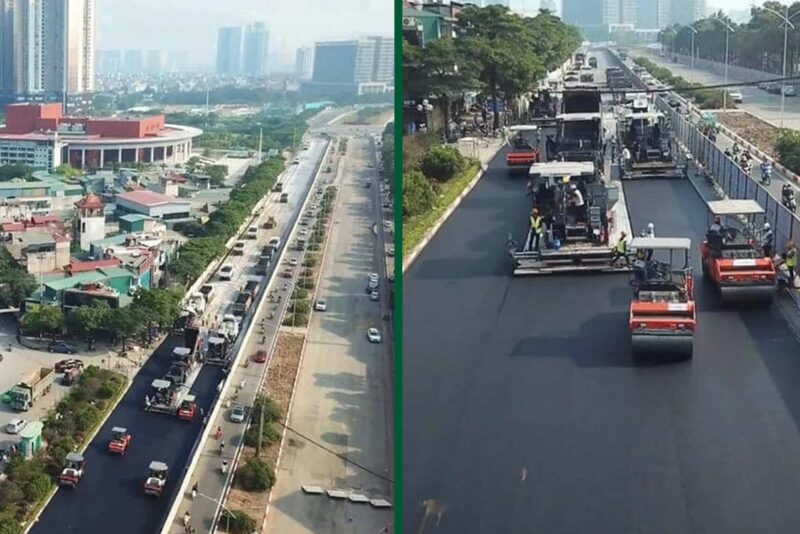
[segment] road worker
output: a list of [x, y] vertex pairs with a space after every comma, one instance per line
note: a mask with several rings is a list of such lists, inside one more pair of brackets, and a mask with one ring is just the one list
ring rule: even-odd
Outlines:
[[612, 265], [615, 265], [620, 258], [624, 258], [626, 266], [630, 266], [630, 262], [628, 257], [627, 240], [626, 242], [627, 235], [625, 231], [622, 231], [618, 240], [615, 245], [613, 253], [612, 261]]
[[530, 232], [529, 243], [525, 250], [532, 250], [539, 251], [544, 222], [537, 208], [533, 208], [530, 215]]
[[790, 284], [794, 285], [795, 274], [795, 270], [797, 265], [797, 250], [796, 246], [794, 242], [790, 240], [786, 245], [784, 254], [785, 258], [785, 262], [789, 275]]

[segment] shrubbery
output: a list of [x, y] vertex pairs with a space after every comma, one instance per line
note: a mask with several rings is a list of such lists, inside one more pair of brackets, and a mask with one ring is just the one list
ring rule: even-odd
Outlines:
[[456, 148], [444, 146], [439, 146], [428, 149], [423, 155], [420, 164], [420, 169], [426, 177], [442, 182], [450, 179], [463, 169], [465, 165], [465, 159]]
[[778, 154], [780, 163], [794, 173], [800, 173], [800, 132], [792, 129], [781, 129], [775, 148]]
[[251, 457], [246, 460], [245, 463], [238, 468], [236, 474], [236, 479], [241, 488], [247, 491], [261, 492], [269, 490], [274, 484], [276, 479], [274, 469], [265, 461], [259, 458]]
[[411, 217], [425, 213], [432, 209], [436, 205], [437, 195], [433, 186], [423, 173], [415, 170], [404, 175], [403, 180], [403, 191], [402, 204], [403, 216]]
[[218, 525], [221, 528], [225, 528], [228, 533], [235, 534], [250, 534], [256, 530], [256, 521], [246, 513], [240, 510], [228, 510], [226, 508], [221, 516]]

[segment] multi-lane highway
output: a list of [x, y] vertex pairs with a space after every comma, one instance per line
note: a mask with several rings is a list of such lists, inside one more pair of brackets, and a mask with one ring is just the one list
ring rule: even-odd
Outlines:
[[[149, 393], [152, 380], [163, 376], [168, 371], [172, 347], [181, 339], [173, 337], [165, 341], [143, 367], [125, 396], [86, 451], [86, 473], [75, 491], [59, 490], [32, 529], [33, 533], [74, 532], [114, 532], [118, 534], [156, 532], [165, 518], [194, 443], [202, 428], [200, 417], [191, 423], [186, 423], [173, 416], [148, 413], [143, 410], [144, 396]], [[315, 139], [299, 165], [295, 165], [282, 176], [289, 199], [287, 203], [278, 203], [276, 198], [269, 199], [255, 223], [260, 226], [269, 214], [276, 217], [279, 225], [270, 233], [288, 235], [287, 228], [295, 219], [308, 192], [317, 163], [322, 156], [326, 143]], [[217, 386], [224, 376], [221, 367], [204, 365], [191, 390], [196, 396], [198, 404], [207, 414], [217, 394]], [[143, 485], [148, 472], [148, 464], [155, 459], [164, 462], [171, 468], [165, 493], [157, 501], [143, 495]], [[129, 451], [124, 457], [111, 456], [105, 451], [112, 426], [125, 426], [134, 438]], [[230, 256], [227, 261], [237, 266], [237, 280], [243, 284], [245, 278], [257, 278], [252, 271], [258, 244], [251, 240], [242, 256]], [[221, 315], [238, 289], [235, 284], [215, 282], [220, 310], [207, 313], [207, 324], [212, 323], [212, 315]], [[257, 242], [262, 245], [267, 241], [263, 237]]]
[[[525, 180], [508, 178], [501, 151], [486, 174], [404, 276], [404, 521], [407, 533], [504, 532], [595, 533], [709, 533], [796, 532], [800, 527], [800, 511], [793, 496], [800, 490], [800, 346], [776, 310], [740, 310], [725, 308], [697, 276], [698, 326], [693, 361], [664, 365], [636, 365], [629, 354], [627, 307], [632, 294], [625, 275], [514, 278], [503, 245], [508, 232], [522, 240], [530, 201], [525, 194]], [[624, 189], [633, 229], [654, 222], [657, 235], [692, 238], [694, 271], [700, 273], [697, 246], [706, 229], [706, 213], [702, 199], [688, 180], [625, 182]]]

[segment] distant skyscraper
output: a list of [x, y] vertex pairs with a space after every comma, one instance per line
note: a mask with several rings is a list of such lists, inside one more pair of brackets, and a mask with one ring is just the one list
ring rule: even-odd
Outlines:
[[385, 37], [368, 37], [359, 41], [358, 50], [356, 61], [355, 81], [360, 83], [367, 82], [388, 82], [393, 80], [394, 71], [393, 67], [394, 49], [394, 39]]
[[579, 27], [594, 26], [602, 25], [603, 17], [603, 0], [562, 0], [562, 18], [565, 22]]
[[122, 71], [122, 52], [119, 50], [97, 50], [97, 71], [101, 74], [114, 74]]
[[317, 83], [348, 83], [352, 84], [355, 80], [356, 66], [356, 60], [358, 52], [358, 41], [335, 41], [333, 42], [317, 42], [315, 45], [313, 75], [313, 81]]
[[20, 96], [40, 94], [62, 94], [66, 90], [72, 93], [90, 92], [94, 90], [95, 65], [95, 0], [0, 0], [0, 91]]
[[670, 23], [676, 23], [685, 25], [706, 17], [707, 5], [705, 0], [672, 0], [671, 5], [671, 18]]
[[315, 44], [313, 73], [312, 82], [304, 84], [304, 91], [309, 89], [321, 94], [325, 92], [331, 93], [350, 94], [381, 93], [391, 89], [391, 83], [393, 79], [394, 39], [390, 37], [368, 37], [360, 40], [321, 42]]
[[269, 46], [269, 33], [264, 23], [256, 23], [246, 27], [244, 31], [242, 54], [242, 72], [254, 76], [266, 76], [267, 72], [267, 61]]
[[298, 49], [296, 53], [295, 72], [295, 76], [299, 79], [305, 81], [311, 79], [313, 75], [314, 55], [314, 48], [306, 46]]
[[146, 51], [144, 70], [149, 73], [156, 73], [163, 72], [166, 68], [167, 58], [165, 52], [160, 50], [150, 50]]
[[671, 17], [671, 0], [637, 0], [637, 28], [642, 29], [663, 29], [670, 25]]
[[540, 5], [540, 9], [544, 9], [548, 10], [553, 13], [557, 13], [557, 8], [556, 1], [554, 0], [541, 0]]
[[240, 74], [242, 67], [242, 57], [243, 33], [241, 27], [223, 27], [218, 30], [216, 65], [216, 70], [217, 74], [226, 75], [231, 75]]
[[144, 70], [144, 55], [142, 50], [127, 50], [123, 52], [122, 67], [123, 72], [130, 73], [142, 73]]
[[637, 17], [636, 0], [603, 0], [603, 23], [607, 25], [637, 25]]

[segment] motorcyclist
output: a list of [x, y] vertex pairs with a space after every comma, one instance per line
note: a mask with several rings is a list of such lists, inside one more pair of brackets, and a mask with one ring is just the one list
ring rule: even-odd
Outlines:
[[772, 164], [766, 160], [761, 163], [761, 167], [762, 181], [768, 181], [771, 176], [772, 170]]
[[761, 238], [761, 242], [763, 254], [764, 257], [772, 257], [774, 235], [768, 222], [765, 222], [762, 229]]
[[740, 151], [740, 147], [739, 149], [738, 143], [734, 143], [732, 151], [734, 155], [738, 155]]
[[784, 203], [794, 196], [794, 192], [792, 186], [788, 183], [784, 183], [782, 187], [782, 199]]

